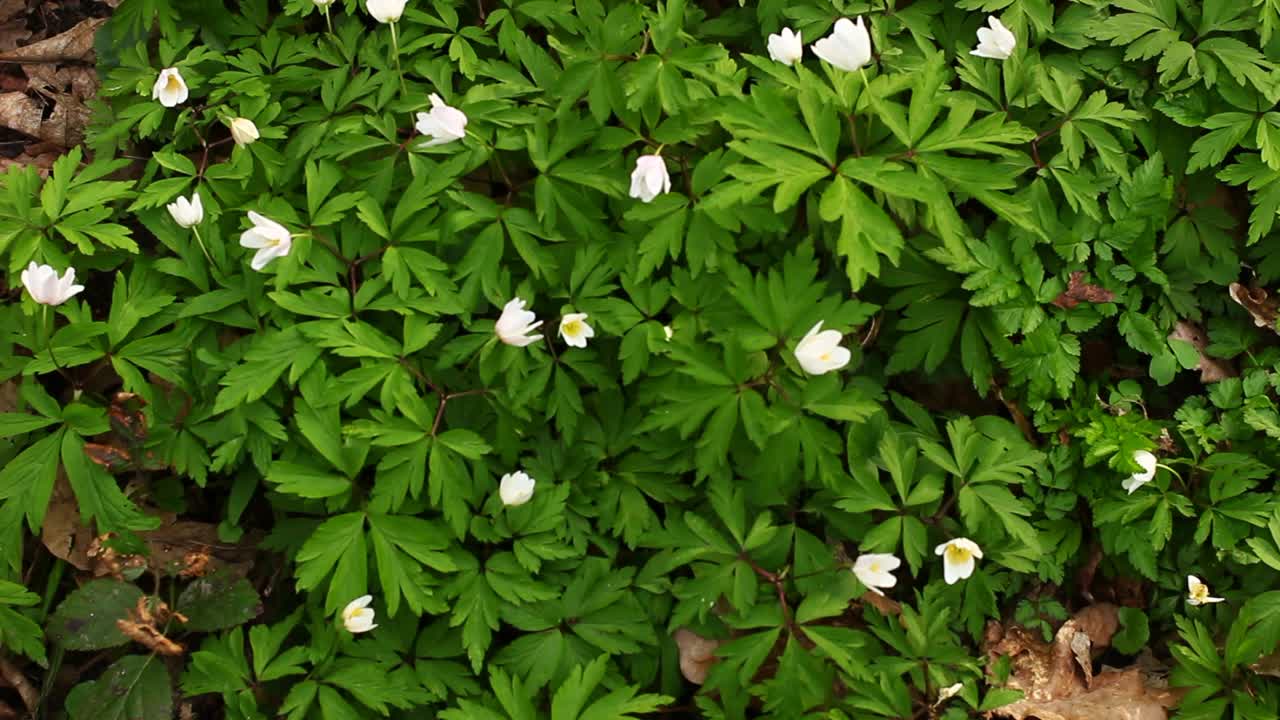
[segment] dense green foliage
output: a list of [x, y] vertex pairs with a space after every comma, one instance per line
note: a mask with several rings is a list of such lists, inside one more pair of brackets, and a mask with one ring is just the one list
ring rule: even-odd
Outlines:
[[[44, 180], [31, 168], [0, 177], [0, 253], [10, 288], [0, 327], [0, 645], [71, 718], [171, 717], [182, 703], [227, 717], [607, 720], [626, 717], [967, 718], [1015, 699], [980, 644], [988, 620], [1015, 621], [1050, 635], [1068, 612], [1099, 599], [1125, 605], [1113, 665], [1148, 646], [1189, 692], [1179, 717], [1270, 720], [1280, 715], [1280, 683], [1250, 669], [1280, 643], [1279, 348], [1269, 287], [1280, 282], [1280, 4], [1274, 0], [889, 0], [847, 1], [413, 0], [393, 31], [356, 0], [339, 0], [324, 13], [310, 0], [125, 0], [98, 38], [103, 100], [83, 151], [68, 153]], [[851, 73], [817, 59], [811, 47], [839, 18], [863, 17], [875, 56]], [[38, 305], [19, 279], [30, 261], [74, 269], [85, 290], [59, 306]], [[701, 688], [684, 680], [673, 635], [680, 627], [723, 642]], [[851, 362], [819, 375], [795, 349], [817, 322], [842, 334]], [[293, 233], [259, 272], [237, 241], [257, 212]], [[466, 114], [466, 137], [434, 143], [413, 128], [432, 96]], [[901, 557], [890, 604], [876, 601], [851, 568], [867, 552]], [[545, 322], [531, 345], [501, 343], [494, 325], [514, 297]], [[968, 537], [984, 551], [971, 575], [949, 584], [934, 546]], [[672, 188], [646, 203], [628, 193], [638, 156], [659, 154]], [[970, 54], [993, 12], [1018, 43], [1007, 60]], [[793, 66], [770, 59], [766, 37], [786, 26], [802, 33], [805, 57]], [[349, 601], [371, 593], [376, 629], [351, 634], [340, 618]], [[115, 619], [149, 627], [184, 646], [169, 663]], [[177, 67], [190, 96], [167, 108], [152, 87], [165, 67]], [[522, 470], [536, 481], [530, 502], [504, 504], [499, 478]], [[595, 337], [573, 348], [557, 333], [563, 314], [584, 312]], [[204, 216], [187, 230], [165, 206], [198, 191]], [[1223, 603], [1190, 604], [1187, 575], [1197, 575]], [[203, 539], [157, 559], [178, 526]], [[98, 656], [69, 694], [53, 678]], [[257, 142], [231, 142], [232, 119], [253, 121]], [[66, 532], [95, 545], [64, 550]]]

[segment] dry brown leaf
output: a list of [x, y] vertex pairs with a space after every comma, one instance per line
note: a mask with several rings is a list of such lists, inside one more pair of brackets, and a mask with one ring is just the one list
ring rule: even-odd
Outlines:
[[25, 93], [17, 92], [0, 93], [0, 125], [32, 137], [64, 147], [74, 146], [83, 140], [85, 128], [91, 118], [91, 113], [85, 104], [68, 94], [52, 95], [53, 111], [49, 118], [44, 117], [45, 105]]
[[106, 22], [106, 18], [92, 18], [84, 20], [68, 30], [57, 35], [8, 52], [0, 53], [0, 62], [18, 62], [22, 63], [84, 61], [90, 59], [93, 51], [95, 32]]
[[1249, 666], [1250, 670], [1260, 675], [1280, 678], [1280, 653], [1272, 653], [1262, 657], [1256, 662]]
[[0, 681], [8, 685], [16, 691], [29, 711], [33, 713], [37, 710], [39, 703], [39, 693], [28, 679], [23, 671], [4, 657], [0, 657]]
[[19, 156], [12, 158], [0, 158], [0, 171], [6, 171], [11, 166], [35, 167], [41, 177], [47, 177], [55, 161], [62, 155], [63, 149], [44, 142], [31, 143]]
[[1249, 288], [1238, 282], [1229, 285], [1229, 295], [1237, 303], [1246, 309], [1253, 318], [1256, 326], [1276, 331], [1276, 321], [1280, 311], [1280, 302], [1269, 296], [1268, 290], [1261, 288]]
[[39, 103], [25, 93], [14, 92], [0, 94], [0, 125], [7, 127], [32, 137], [38, 137], [43, 120], [43, 110]]
[[1108, 647], [1119, 625], [1117, 607], [1103, 603], [1087, 606], [1061, 626], [1051, 644], [1043, 642], [1037, 633], [1018, 626], [1004, 628], [997, 622], [988, 626], [984, 643], [991, 661], [1009, 655], [1012, 669], [1006, 687], [1021, 690], [1025, 698], [994, 711], [994, 716], [1025, 720], [1168, 720], [1168, 709], [1176, 705], [1179, 694], [1148, 680], [1141, 668], [1108, 669], [1093, 675], [1093, 656]]
[[1087, 636], [1093, 645], [1098, 648], [1107, 648], [1119, 628], [1119, 616], [1117, 606], [1110, 603], [1097, 603], [1083, 608], [1074, 615], [1071, 621], [1075, 623], [1078, 629]]
[[1084, 271], [1074, 271], [1069, 277], [1067, 289], [1051, 302], [1052, 304], [1064, 309], [1071, 309], [1076, 307], [1081, 303], [1100, 303], [1111, 302], [1115, 296], [1113, 292], [1097, 285], [1084, 282]]
[[1202, 328], [1196, 323], [1185, 320], [1179, 320], [1170, 334], [1168, 339], [1177, 339], [1187, 341], [1195, 347], [1199, 354], [1199, 362], [1197, 366], [1201, 373], [1201, 381], [1206, 384], [1217, 382], [1230, 377], [1236, 377], [1238, 373], [1230, 361], [1213, 357], [1207, 354], [1208, 337]]
[[27, 11], [27, 0], [0, 0], [0, 52], [13, 51], [33, 35], [27, 26], [25, 17], [21, 17]]
[[42, 530], [42, 541], [50, 553], [83, 571], [92, 572], [95, 577], [121, 576], [128, 570], [149, 565], [155, 571], [194, 577], [224, 568], [241, 575], [246, 574], [253, 563], [254, 546], [261, 533], [250, 533], [238, 544], [229, 545], [220, 542], [215, 524], [190, 521], [175, 521], [173, 514], [159, 513], [164, 524], [155, 530], [137, 533], [148, 545], [151, 554], [146, 558], [135, 555], [121, 555], [109, 546], [110, 534], [96, 536], [91, 528], [82, 523], [74, 494], [64, 475], [59, 471]]
[[78, 100], [85, 101], [95, 96], [99, 85], [97, 75], [92, 67], [76, 65], [59, 66], [54, 64], [26, 64], [20, 66], [26, 78], [26, 83], [24, 88], [54, 98], [67, 94]]
[[150, 610], [148, 598], [140, 596], [136, 607], [130, 611], [130, 618], [116, 620], [116, 626], [129, 638], [158, 654], [175, 656], [184, 653], [183, 646], [166, 637], [157, 627], [157, 623], [164, 623], [171, 616], [185, 621], [185, 617], [170, 612], [167, 605], [160, 601], [154, 613]]
[[674, 633], [673, 638], [677, 645], [679, 653], [679, 663], [681, 671], [685, 678], [691, 682], [700, 685], [704, 683], [711, 666], [716, 663], [715, 651], [722, 641], [703, 637], [685, 628], [680, 628]]
[[12, 51], [18, 48], [31, 37], [32, 33], [27, 28], [25, 23], [19, 20], [8, 21], [0, 24], [0, 53]]
[[5, 22], [13, 19], [20, 14], [24, 14], [27, 9], [27, 0], [0, 0], [0, 22]]
[[42, 529], [41, 540], [50, 553], [83, 571], [91, 570], [93, 564], [87, 553], [95, 539], [93, 531], [81, 522], [80, 513], [74, 494], [64, 473], [59, 469], [53, 492]]
[[862, 595], [860, 599], [864, 604], [872, 606], [883, 615], [901, 615], [901, 604], [892, 599], [874, 592], [868, 591]]

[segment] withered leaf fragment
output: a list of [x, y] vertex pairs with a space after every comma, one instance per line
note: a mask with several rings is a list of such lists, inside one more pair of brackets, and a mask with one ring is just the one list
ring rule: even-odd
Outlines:
[[1069, 277], [1067, 289], [1054, 299], [1052, 304], [1064, 309], [1071, 309], [1076, 307], [1081, 303], [1100, 303], [1111, 302], [1115, 296], [1113, 292], [1097, 285], [1084, 282], [1084, 271], [1074, 271]]
[[1060, 627], [1052, 643], [1044, 643], [1037, 633], [1016, 625], [1005, 628], [995, 621], [988, 626], [984, 640], [991, 663], [1003, 656], [1011, 657], [1012, 669], [1006, 687], [1024, 691], [1023, 699], [995, 710], [993, 716], [1025, 720], [1168, 720], [1168, 709], [1176, 705], [1179, 694], [1161, 686], [1138, 667], [1106, 669], [1095, 675], [1093, 671], [1093, 658], [1108, 646], [1119, 625], [1117, 606], [1101, 603], [1085, 607]]

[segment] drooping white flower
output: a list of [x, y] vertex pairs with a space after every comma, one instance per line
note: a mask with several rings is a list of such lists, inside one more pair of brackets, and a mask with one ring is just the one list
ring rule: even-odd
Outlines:
[[897, 578], [891, 573], [901, 565], [901, 560], [893, 554], [872, 553], [860, 555], [855, 561], [852, 571], [862, 585], [879, 595], [884, 595], [882, 588], [890, 588], [896, 586]]
[[563, 316], [559, 328], [559, 333], [567, 345], [572, 347], [585, 348], [589, 339], [594, 337], [594, 329], [584, 321], [589, 317], [587, 313], [570, 313]]
[[189, 89], [178, 68], [172, 67], [161, 71], [153, 87], [152, 98], [160, 101], [163, 106], [172, 108], [186, 101], [189, 95]]
[[964, 686], [963, 683], [956, 683], [952, 685], [939, 690], [937, 699], [934, 706], [939, 705], [962, 692]]
[[287, 256], [291, 252], [292, 242], [292, 234], [282, 225], [250, 210], [248, 217], [252, 227], [242, 233], [239, 244], [243, 247], [257, 250], [251, 262], [251, 267], [256, 271], [260, 271], [275, 258]]
[[241, 117], [237, 117], [230, 121], [230, 131], [233, 139], [237, 145], [242, 147], [251, 144], [259, 139], [260, 135], [258, 129], [253, 121], [249, 119]]
[[665, 162], [660, 155], [643, 155], [637, 158], [635, 168], [631, 174], [630, 197], [639, 199], [646, 203], [650, 202], [659, 195], [670, 191], [671, 183]]
[[367, 0], [366, 5], [369, 14], [376, 20], [381, 23], [391, 23], [398, 22], [407, 4], [407, 0]]
[[971, 576], [976, 566], [975, 558], [983, 558], [983, 552], [975, 542], [966, 538], [956, 538], [939, 545], [934, 549], [937, 555], [943, 556], [944, 562], [944, 578], [948, 585]]
[[672, 340], [673, 336], [673, 329], [668, 325], [664, 325], [662, 329], [664, 333], [665, 339], [668, 343]]
[[782, 28], [780, 33], [768, 35], [767, 48], [771, 59], [789, 66], [801, 60], [803, 55], [803, 49], [801, 33], [793, 31], [789, 28]]
[[1153, 479], [1156, 475], [1158, 462], [1156, 456], [1147, 450], [1134, 451], [1133, 459], [1144, 469], [1140, 472], [1134, 473], [1128, 478], [1122, 481], [1122, 487], [1130, 494]]
[[980, 57], [1002, 60], [1009, 58], [1013, 54], [1017, 43], [1015, 35], [995, 16], [989, 16], [988, 21], [990, 27], [985, 27], [977, 29], [978, 46], [969, 53]]
[[1188, 591], [1188, 597], [1187, 602], [1194, 606], [1223, 602], [1224, 598], [1210, 596], [1210, 591], [1207, 585], [1194, 575], [1188, 575], [1187, 579]]
[[372, 602], [372, 595], [364, 595], [348, 603], [341, 613], [342, 620], [345, 628], [352, 633], [361, 633], [369, 631], [377, 627], [373, 622], [375, 611], [367, 606]]
[[415, 126], [418, 132], [431, 138], [424, 146], [430, 147], [449, 143], [465, 138], [468, 119], [463, 112], [446, 104], [437, 94], [433, 93], [429, 97], [432, 107], [430, 111], [417, 113], [417, 121]]
[[857, 71], [869, 63], [872, 57], [870, 36], [860, 15], [855, 23], [844, 17], [837, 21], [830, 35], [813, 43], [812, 48], [817, 56], [838, 69], [848, 71]]
[[820, 331], [823, 321], [819, 321], [798, 343], [794, 355], [805, 372], [812, 375], [821, 375], [844, 367], [851, 361], [851, 351], [839, 345], [843, 335], [835, 330]]
[[523, 471], [518, 471], [513, 473], [506, 474], [500, 479], [499, 495], [504, 505], [511, 507], [523, 505], [531, 499], [537, 482]]
[[204, 215], [201, 197], [196, 190], [190, 200], [179, 196], [174, 202], [167, 204], [166, 208], [175, 222], [183, 228], [190, 228], [200, 224], [203, 220]]
[[332, 4], [335, 0], [313, 0], [315, 5], [320, 8], [326, 8]]
[[57, 307], [85, 289], [82, 285], [75, 284], [75, 270], [69, 266], [60, 278], [55, 269], [48, 265], [38, 265], [33, 260], [20, 275], [21, 282], [35, 301], [40, 304]]
[[532, 311], [525, 310], [526, 302], [518, 297], [512, 299], [504, 306], [503, 311], [495, 325], [495, 332], [500, 341], [506, 344], [521, 347], [525, 347], [542, 339], [543, 335], [529, 335], [542, 324]]

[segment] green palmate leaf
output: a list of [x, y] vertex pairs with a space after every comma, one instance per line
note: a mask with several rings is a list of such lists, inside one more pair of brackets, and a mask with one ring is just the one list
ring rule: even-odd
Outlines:
[[120, 489], [115, 478], [90, 461], [86, 455], [84, 439], [73, 433], [64, 433], [60, 453], [63, 468], [74, 492], [82, 517], [86, 520], [95, 519], [100, 530], [114, 532], [126, 530], [152, 530], [160, 525], [160, 519], [143, 513]]
[[434, 524], [420, 518], [370, 514], [370, 536], [389, 614], [396, 615], [402, 594], [412, 612], [419, 615], [429, 608], [438, 612], [446, 609], [442, 602], [432, 598], [425, 571], [450, 572], [458, 569], [451, 557], [442, 551], [449, 546], [450, 536], [448, 530], [439, 524]]
[[38, 596], [25, 590], [21, 584], [0, 580], [0, 647], [10, 648], [19, 653], [26, 655], [43, 666], [47, 663], [44, 645], [44, 635], [39, 626], [29, 617], [17, 608], [35, 605], [41, 600]]
[[299, 550], [297, 579], [299, 588], [305, 590], [315, 589], [328, 577], [329, 587], [325, 602], [326, 612], [331, 612], [346, 605], [351, 600], [366, 593], [368, 562], [364, 528], [365, 513], [353, 512], [333, 517], [318, 526]]
[[625, 687], [617, 689], [593, 701], [591, 697], [604, 678], [607, 668], [607, 658], [601, 657], [589, 664], [574, 668], [563, 685], [557, 690], [552, 700], [551, 713], [552, 720], [598, 720], [635, 718], [637, 714], [648, 713], [667, 703], [671, 702], [672, 698], [659, 695], [638, 695], [636, 687]]
[[0, 470], [0, 500], [20, 498], [31, 526], [37, 529], [41, 525], [51, 496], [56, 478], [60, 448], [65, 430], [61, 430], [30, 445]]

